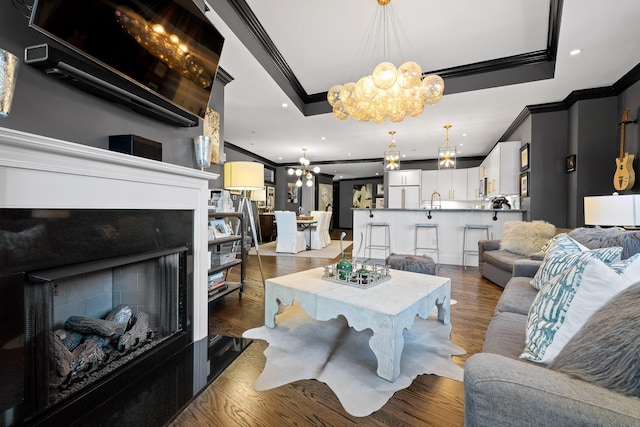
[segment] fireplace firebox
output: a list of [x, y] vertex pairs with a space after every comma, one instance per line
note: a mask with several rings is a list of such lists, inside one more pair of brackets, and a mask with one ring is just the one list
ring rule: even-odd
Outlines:
[[80, 412], [119, 392], [129, 379], [138, 377], [192, 342], [190, 298], [188, 294], [193, 282], [192, 268], [193, 210], [129, 209], [0, 209], [0, 319], [2, 326], [0, 330], [0, 381], [3, 385], [0, 395], [0, 424], [9, 425], [33, 424], [65, 424]]

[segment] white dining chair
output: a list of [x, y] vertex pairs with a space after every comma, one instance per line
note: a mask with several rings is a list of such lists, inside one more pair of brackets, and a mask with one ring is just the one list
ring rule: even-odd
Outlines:
[[311, 215], [317, 222], [309, 231], [305, 232], [305, 239], [307, 239], [307, 245], [312, 249], [321, 249], [326, 246], [324, 236], [324, 225], [326, 220], [326, 216], [324, 211], [312, 211]]
[[307, 249], [307, 245], [303, 231], [298, 230], [296, 220], [296, 214], [291, 211], [275, 211], [275, 217], [277, 230], [276, 247], [276, 252], [293, 253], [297, 253]]

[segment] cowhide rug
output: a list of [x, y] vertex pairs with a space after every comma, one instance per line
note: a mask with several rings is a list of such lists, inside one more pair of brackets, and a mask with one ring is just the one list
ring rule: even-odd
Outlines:
[[417, 318], [411, 330], [404, 332], [405, 343], [401, 361], [401, 375], [392, 383], [376, 375], [377, 361], [367, 342], [372, 334], [370, 328], [359, 332], [349, 327], [342, 316], [325, 322], [319, 322], [308, 316], [298, 304], [292, 306], [286, 307], [276, 317], [276, 328], [272, 329], [265, 326], [244, 331], [243, 337], [268, 341], [269, 345], [264, 353], [267, 360], [264, 370], [254, 383], [255, 390], [262, 391], [275, 388], [298, 380], [313, 379], [326, 383], [334, 392], [346, 411], [353, 416], [364, 417], [379, 409], [398, 391], [409, 386], [419, 374], [433, 374], [459, 381], [463, 381], [463, 369], [451, 361], [451, 356], [466, 354], [465, 350], [450, 341], [451, 325], [444, 325], [438, 321], [434, 313], [427, 319]]

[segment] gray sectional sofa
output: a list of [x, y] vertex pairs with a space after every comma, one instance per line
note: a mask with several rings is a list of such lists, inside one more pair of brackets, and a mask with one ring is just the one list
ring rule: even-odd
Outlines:
[[[488, 328], [482, 352], [472, 356], [466, 361], [464, 374], [465, 426], [640, 426], [640, 398], [630, 396], [575, 378], [546, 366], [519, 358], [525, 346], [525, 335], [529, 310], [538, 292], [529, 284], [542, 262], [522, 255], [518, 260], [510, 256], [503, 266], [484, 259], [491, 267], [486, 273], [497, 279], [507, 278], [507, 265], [512, 261], [513, 267]], [[589, 238], [581, 240], [590, 244], [590, 248], [605, 246], [610, 242], [602, 237], [610, 231], [589, 228], [586, 232]], [[632, 317], [640, 318], [640, 292], [637, 303], [631, 305]], [[623, 258], [628, 257], [636, 250], [633, 242], [626, 245]], [[627, 234], [624, 239], [640, 240], [640, 234], [634, 236]], [[584, 237], [579, 230], [573, 236]], [[500, 250], [488, 246], [484, 246], [490, 251]], [[636, 348], [640, 336], [635, 336]], [[607, 352], [606, 348], [593, 350]], [[493, 245], [485, 241], [484, 245]]]
[[[478, 240], [478, 248], [479, 270], [481, 275], [496, 284], [504, 288], [513, 275], [513, 269], [516, 263], [523, 260], [541, 261], [545, 254], [540, 251], [528, 254], [520, 254], [511, 252], [502, 248], [502, 240]], [[591, 249], [608, 246], [623, 246], [622, 259], [628, 258], [632, 254], [640, 252], [640, 231], [628, 232], [613, 228], [583, 227], [574, 229], [556, 228], [556, 234], [565, 233], [582, 244]]]
[[523, 255], [510, 252], [506, 250], [501, 250], [500, 246], [501, 240], [482, 240], [478, 241], [479, 270], [481, 275], [496, 284], [504, 288], [513, 275], [513, 269], [517, 261], [533, 259], [541, 261], [543, 255]]

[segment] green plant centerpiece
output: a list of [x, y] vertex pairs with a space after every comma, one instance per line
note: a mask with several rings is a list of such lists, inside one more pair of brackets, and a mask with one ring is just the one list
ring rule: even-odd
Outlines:
[[346, 255], [343, 249], [343, 240], [347, 233], [342, 232], [340, 238], [340, 247], [342, 255], [342, 259], [338, 262], [336, 267], [338, 271], [340, 280], [346, 280], [347, 276], [353, 271], [353, 266], [351, 262], [346, 258]]

